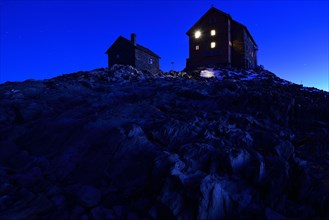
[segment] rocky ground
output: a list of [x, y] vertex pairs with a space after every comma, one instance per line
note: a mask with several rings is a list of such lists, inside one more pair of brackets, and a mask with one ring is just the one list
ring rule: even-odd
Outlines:
[[99, 69], [88, 72], [79, 72], [41, 81], [8, 82], [0, 86], [0, 219], [208, 219], [328, 219], [329, 204], [329, 93], [290, 83], [265, 70], [239, 71], [231, 69], [207, 70], [213, 73], [214, 77], [206, 78], [200, 77], [200, 70], [190, 74], [173, 72], [155, 75], [141, 72], [129, 66], [114, 66], [111, 70]]

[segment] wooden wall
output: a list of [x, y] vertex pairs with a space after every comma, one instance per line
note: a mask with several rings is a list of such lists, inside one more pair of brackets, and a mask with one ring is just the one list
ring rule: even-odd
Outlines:
[[118, 38], [111, 47], [108, 54], [108, 66], [110, 67], [116, 64], [130, 65], [134, 66], [134, 49], [133, 45], [130, 45], [125, 42], [125, 41]]
[[[221, 16], [215, 13], [212, 13], [205, 17], [194, 27], [189, 36], [189, 59], [187, 59], [187, 68], [193, 68], [199, 66], [219, 65], [228, 64], [228, 19], [225, 15]], [[194, 33], [198, 30], [202, 32], [200, 38], [196, 39]], [[210, 47], [211, 42], [215, 42], [217, 47], [213, 48]], [[216, 30], [216, 36], [211, 36], [211, 30]], [[199, 45], [199, 50], [196, 50], [196, 45]]]
[[[257, 65], [257, 49], [246, 29], [243, 25], [233, 20], [227, 15], [214, 10], [203, 17], [188, 31], [189, 41], [189, 57], [186, 61], [186, 68], [189, 70], [197, 67], [220, 66], [231, 65], [232, 67], [245, 68], [255, 68]], [[200, 38], [195, 38], [195, 31], [201, 31], [201, 35]], [[210, 45], [211, 42], [216, 42], [216, 47], [211, 49]], [[211, 37], [210, 31], [212, 30], [216, 30], [216, 35]], [[196, 50], [196, 45], [199, 45], [199, 50]]]

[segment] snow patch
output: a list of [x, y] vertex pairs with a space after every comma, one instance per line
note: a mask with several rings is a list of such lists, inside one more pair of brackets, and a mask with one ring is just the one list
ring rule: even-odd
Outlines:
[[282, 85], [291, 85], [292, 83], [288, 81], [284, 80], [283, 81], [279, 83]]
[[322, 92], [322, 91], [316, 88], [312, 87], [304, 87], [300, 88], [300, 90], [309, 92], [314, 93], [318, 93]]
[[200, 77], [209, 78], [211, 78], [215, 77], [219, 80], [222, 80], [223, 78], [219, 70], [215, 70], [212, 68], [208, 68], [206, 69], [201, 71], [200, 73]]
[[214, 73], [213, 69], [205, 69], [207, 70], [203, 70], [200, 72], [200, 76], [206, 78], [210, 78], [215, 77], [215, 71]]
[[258, 75], [259, 74], [254, 73], [250, 75], [249, 74], [246, 78], [242, 78], [240, 79], [246, 81], [255, 79]]

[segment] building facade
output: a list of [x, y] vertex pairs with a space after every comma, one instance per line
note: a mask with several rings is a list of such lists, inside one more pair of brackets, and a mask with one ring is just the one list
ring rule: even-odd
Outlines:
[[213, 7], [212, 6], [187, 32], [189, 39], [189, 57], [186, 61], [186, 69], [189, 70], [199, 67], [226, 66], [230, 66], [240, 68], [255, 68], [257, 65], [257, 52], [258, 48], [256, 43], [246, 27], [242, 24], [232, 19], [230, 15], [223, 12]]
[[106, 52], [108, 56], [108, 66], [110, 67], [116, 64], [130, 65], [136, 68], [144, 71], [148, 71], [152, 73], [156, 73], [160, 71], [160, 67], [159, 62], [160, 57], [156, 54], [150, 50], [136, 43], [136, 35], [131, 33], [131, 39], [129, 40], [121, 36], [120, 35], [117, 39], [110, 47]]

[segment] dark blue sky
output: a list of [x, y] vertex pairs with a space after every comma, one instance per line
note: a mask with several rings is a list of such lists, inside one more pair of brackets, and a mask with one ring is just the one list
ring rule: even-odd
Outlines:
[[258, 63], [265, 66], [265, 68], [275, 73], [280, 77], [296, 83], [328, 90], [328, 47], [328, 0], [279, 0], [275, 1], [267, 0], [215, 0], [211, 1], [205, 0], [156, 0], [152, 1], [142, 0], [130, 1], [126, 0], [114, 1], [85, 0], [81, 1], [73, 0], [62, 1], [48, 0], [37, 0], [33, 1], [25, 0], [0, 0], [0, 83], [7, 81], [19, 81], [32, 78], [37, 79], [50, 78], [61, 74], [98, 68], [107, 66], [106, 50], [116, 39], [120, 35], [129, 38], [132, 32], [136, 33], [138, 43], [149, 48], [161, 56], [161, 68], [165, 71], [170, 69], [181, 70], [185, 67], [185, 61], [188, 56], [188, 39], [185, 33], [212, 5], [230, 14], [236, 20], [246, 25], [259, 46]]

